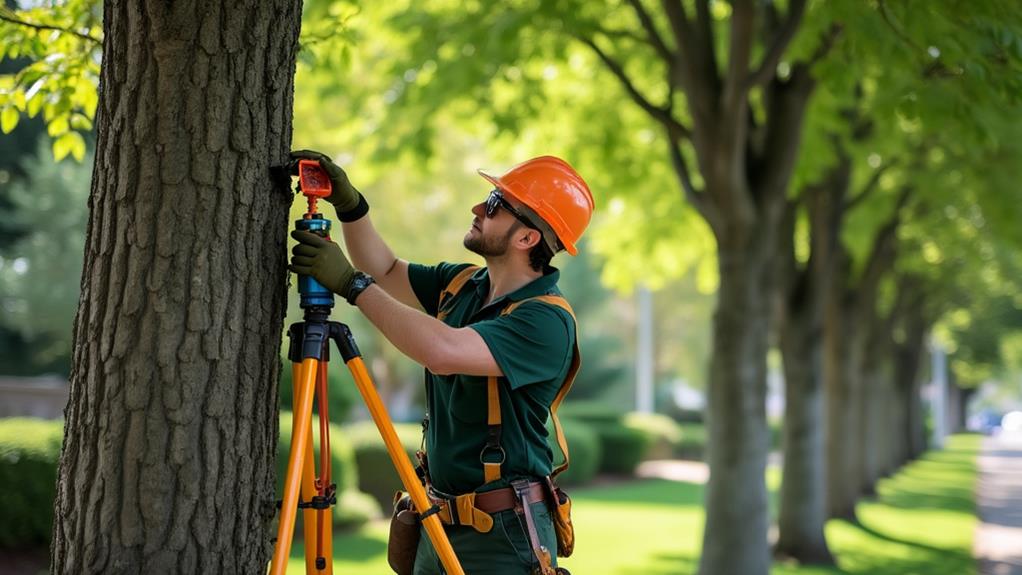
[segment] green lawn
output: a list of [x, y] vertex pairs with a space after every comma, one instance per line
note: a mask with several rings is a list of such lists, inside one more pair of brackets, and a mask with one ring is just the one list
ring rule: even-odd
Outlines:
[[[827, 525], [828, 540], [839, 561], [839, 568], [815, 569], [776, 564], [774, 575], [860, 574], [879, 575], [965, 575], [976, 572], [970, 551], [976, 522], [972, 497], [979, 440], [977, 436], [955, 436], [949, 440], [947, 449], [929, 454], [878, 485], [879, 499], [859, 503], [858, 511], [862, 526], [834, 520]], [[703, 525], [702, 486], [663, 480], [642, 480], [598, 488], [572, 490], [577, 540], [575, 555], [561, 563], [577, 575], [678, 575], [696, 572]], [[356, 532], [335, 536], [335, 572], [365, 575], [390, 575], [385, 558], [387, 524], [376, 522]], [[301, 541], [297, 541], [288, 573], [303, 573]], [[772, 492], [776, 490], [779, 478], [772, 472], [767, 479]]]

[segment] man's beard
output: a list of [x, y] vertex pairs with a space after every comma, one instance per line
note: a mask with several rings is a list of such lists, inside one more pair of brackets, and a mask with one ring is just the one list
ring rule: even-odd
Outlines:
[[465, 248], [483, 257], [500, 257], [506, 255], [509, 248], [511, 237], [518, 230], [519, 225], [512, 225], [505, 235], [501, 237], [487, 237], [481, 234], [481, 229], [479, 235], [475, 236], [467, 235], [463, 243]]

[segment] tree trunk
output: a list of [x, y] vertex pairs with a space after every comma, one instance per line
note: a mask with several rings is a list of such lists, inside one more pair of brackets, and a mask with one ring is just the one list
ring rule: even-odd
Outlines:
[[800, 564], [834, 564], [824, 534], [824, 526], [827, 516], [826, 507], [823, 439], [823, 392], [821, 378], [821, 353], [819, 324], [813, 322], [810, 316], [788, 314], [783, 325], [781, 339], [785, 381], [785, 415], [783, 433], [784, 456], [779, 519], [779, 538], [775, 548], [775, 554], [797, 559]]
[[[830, 516], [853, 520], [855, 516], [855, 501], [858, 487], [854, 456], [856, 447], [855, 434], [859, 412], [858, 405], [860, 397], [857, 387], [859, 361], [858, 346], [854, 341], [858, 338], [856, 322], [849, 318], [848, 307], [843, 296], [844, 289], [838, 288], [828, 296], [825, 313], [824, 358], [824, 373], [827, 408], [827, 434], [826, 438], [828, 511]], [[844, 282], [835, 282], [840, 286]]]
[[105, 34], [95, 163], [80, 304], [75, 324], [73, 363], [55, 507], [51, 573], [264, 573], [270, 550], [280, 342], [286, 292], [286, 235], [289, 194], [273, 187], [268, 168], [285, 162], [290, 144], [293, 79], [301, 3], [281, 1], [136, 4], [111, 0], [103, 6]]
[[860, 472], [859, 479], [859, 494], [874, 496], [876, 483], [881, 476], [885, 452], [889, 445], [886, 436], [886, 411], [891, 399], [888, 370], [884, 352], [885, 344], [888, 340], [890, 324], [878, 315], [873, 309], [863, 320], [868, 322], [865, 327], [869, 335], [864, 344], [863, 363], [861, 367], [862, 395], [860, 405], [860, 418], [858, 454]]
[[921, 415], [921, 402], [919, 384], [919, 373], [926, 330], [924, 312], [924, 296], [919, 287], [919, 281], [914, 278], [908, 278], [901, 281], [899, 287], [899, 299], [903, 299], [903, 305], [899, 308], [896, 323], [899, 328], [894, 330], [889, 341], [893, 376], [893, 387], [897, 400], [895, 404], [891, 432], [894, 447], [889, 470], [892, 472], [915, 457], [915, 436], [916, 418]]
[[708, 461], [711, 473], [705, 496], [706, 519], [700, 568], [702, 574], [733, 573], [768, 573], [770, 561], [767, 537], [768, 524], [767, 496], [764, 478], [768, 447], [765, 409], [766, 387], [766, 356], [768, 344], [770, 291], [764, 285], [766, 258], [758, 257], [755, 251], [729, 252], [722, 248], [719, 253], [721, 280], [714, 322], [714, 342], [711, 366], [708, 413], [709, 445]]
[[876, 483], [881, 476], [881, 470], [887, 446], [885, 410], [891, 400], [887, 391], [887, 383], [882, 364], [875, 367], [869, 366], [864, 378], [861, 420], [859, 454], [861, 465], [861, 471], [859, 487], [859, 494], [873, 496], [876, 492]]
[[866, 406], [864, 375], [867, 346], [874, 329], [879, 283], [892, 267], [896, 256], [896, 232], [900, 223], [900, 214], [913, 188], [904, 187], [890, 220], [879, 228], [874, 237], [870, 254], [861, 275], [853, 282], [850, 277], [851, 257], [846, 248], [838, 246], [833, 284], [835, 288], [828, 291], [825, 307], [825, 344], [824, 369], [828, 399], [828, 506], [832, 516], [855, 520], [855, 503], [859, 495], [864, 462], [860, 440]]
[[823, 415], [824, 409], [822, 359], [823, 304], [825, 291], [832, 289], [833, 245], [839, 232], [842, 209], [835, 201], [833, 180], [847, 177], [849, 162], [839, 162], [829, 173], [822, 184], [807, 186], [802, 195], [810, 226], [810, 255], [804, 266], [799, 266], [794, 243], [797, 206], [791, 203], [785, 222], [784, 241], [778, 257], [787, 262], [781, 274], [786, 288], [781, 300], [780, 343], [785, 375], [785, 410], [783, 434], [783, 468], [778, 525], [779, 536], [774, 550], [776, 556], [795, 559], [801, 564], [831, 565], [835, 562], [827, 544], [824, 529], [827, 518]]

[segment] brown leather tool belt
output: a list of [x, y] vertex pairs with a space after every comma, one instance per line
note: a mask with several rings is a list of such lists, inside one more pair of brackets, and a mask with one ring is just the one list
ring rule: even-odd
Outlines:
[[[471, 526], [481, 533], [489, 532], [492, 527], [492, 515], [504, 511], [513, 509], [520, 511], [521, 505], [514, 489], [509, 487], [485, 492], [473, 493], [450, 497], [431, 489], [427, 492], [430, 500], [438, 509], [437, 514], [443, 523], [449, 525], [462, 525]], [[530, 482], [528, 486], [529, 501], [544, 501], [546, 492], [543, 482]]]

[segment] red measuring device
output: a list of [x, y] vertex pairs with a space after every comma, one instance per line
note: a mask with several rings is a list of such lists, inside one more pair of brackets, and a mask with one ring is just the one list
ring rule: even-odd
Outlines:
[[332, 193], [332, 185], [329, 177], [326, 172], [316, 160], [311, 160], [301, 159], [298, 163], [298, 169], [299, 183], [302, 194], [307, 197], [309, 209], [307, 215], [316, 213], [316, 205], [318, 198], [327, 197]]

